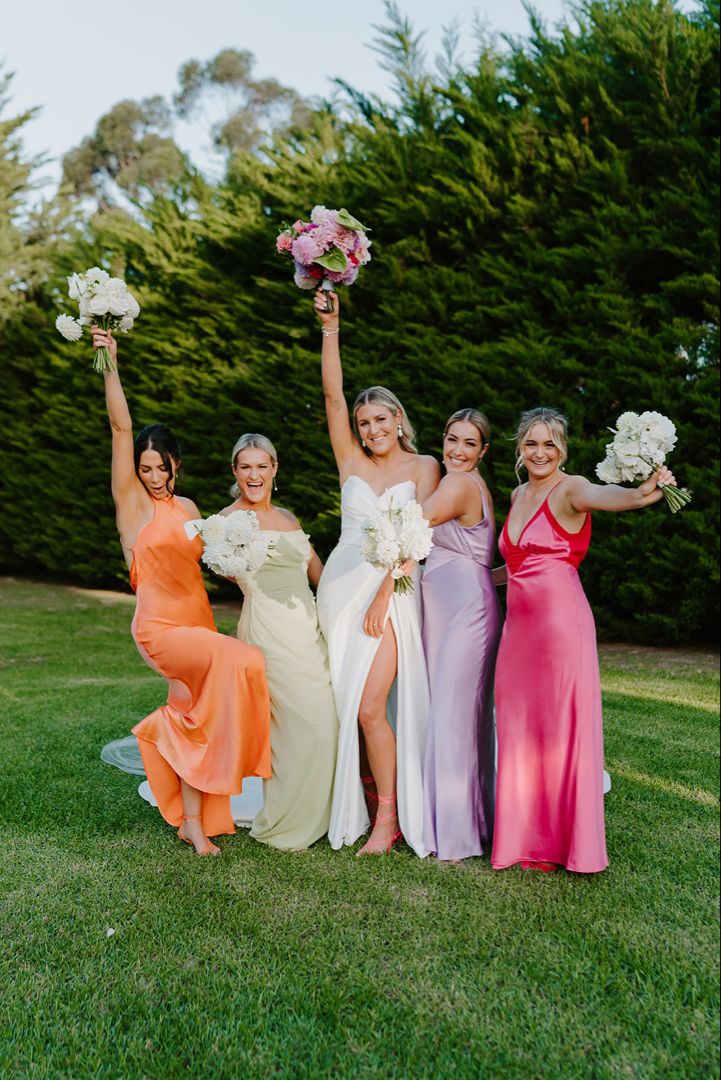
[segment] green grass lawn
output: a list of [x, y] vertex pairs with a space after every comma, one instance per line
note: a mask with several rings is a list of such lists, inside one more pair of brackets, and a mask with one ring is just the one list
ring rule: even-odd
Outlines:
[[[486, 858], [451, 867], [419, 860], [406, 848], [385, 859], [356, 860], [351, 849], [335, 853], [323, 841], [305, 854], [276, 853], [242, 834], [221, 840], [221, 859], [198, 859], [136, 794], [138, 780], [101, 763], [98, 751], [164, 700], [164, 683], [143, 664], [129, 636], [132, 604], [67, 588], [0, 580], [0, 817], [0, 1076], [69, 1078], [442, 1077], [718, 1077], [718, 677], [712, 665], [665, 652], [604, 653], [606, 756], [614, 787], [606, 802], [610, 870], [594, 877], [491, 871]], [[233, 619], [226, 613], [219, 624], [232, 633]]]

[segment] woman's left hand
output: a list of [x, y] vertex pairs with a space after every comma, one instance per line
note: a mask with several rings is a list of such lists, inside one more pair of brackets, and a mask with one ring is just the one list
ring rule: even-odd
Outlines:
[[642, 496], [647, 497], [653, 494], [656, 489], [660, 489], [666, 486], [671, 486], [676, 487], [677, 483], [675, 477], [672, 473], [666, 466], [663, 466], [639, 486], [638, 491]]

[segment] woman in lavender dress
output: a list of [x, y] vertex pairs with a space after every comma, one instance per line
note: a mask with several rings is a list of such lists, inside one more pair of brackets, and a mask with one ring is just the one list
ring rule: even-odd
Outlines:
[[495, 527], [491, 496], [477, 469], [489, 446], [490, 429], [487, 418], [475, 409], [462, 409], [451, 416], [444, 431], [443, 458], [446, 473], [435, 493], [424, 502], [424, 515], [433, 527], [433, 548], [427, 560], [422, 581], [423, 609], [423, 640], [429, 676], [431, 704], [424, 772], [424, 842], [443, 861], [482, 855], [490, 846], [493, 824], [495, 747], [492, 687], [502, 617], [490, 572], [495, 549]]

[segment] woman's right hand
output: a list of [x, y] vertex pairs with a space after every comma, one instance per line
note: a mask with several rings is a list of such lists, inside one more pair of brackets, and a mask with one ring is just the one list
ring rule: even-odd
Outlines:
[[[314, 301], [316, 313], [320, 319], [324, 329], [333, 330], [339, 328], [339, 299], [336, 293], [332, 291], [327, 291], [319, 287], [316, 291]], [[326, 311], [326, 297], [332, 298], [333, 311]]]
[[103, 347], [107, 348], [110, 354], [113, 364], [117, 366], [117, 344], [110, 330], [105, 330], [94, 323], [90, 329], [92, 336], [92, 344], [95, 351]]
[[390, 588], [385, 580], [365, 613], [363, 625], [363, 630], [366, 635], [376, 638], [383, 636], [388, 608], [393, 591], [393, 582], [391, 578], [390, 583]]

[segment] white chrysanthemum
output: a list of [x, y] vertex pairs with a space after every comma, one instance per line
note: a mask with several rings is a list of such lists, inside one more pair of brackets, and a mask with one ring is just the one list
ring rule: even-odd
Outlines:
[[378, 541], [376, 548], [376, 557], [379, 564], [386, 567], [391, 567], [400, 560], [400, 546], [396, 541], [383, 538]]
[[83, 331], [83, 327], [79, 321], [68, 315], [62, 314], [56, 318], [55, 325], [62, 337], [69, 341], [73, 342], [77, 341], [81, 338]]
[[221, 515], [215, 514], [203, 520], [200, 529], [204, 544], [209, 548], [225, 541], [226, 535], [226, 523], [227, 519]]
[[223, 573], [222, 566], [227, 553], [227, 547], [222, 543], [205, 545], [202, 554], [202, 560], [205, 565], [215, 573]]
[[419, 562], [427, 557], [432, 547], [432, 530], [424, 518], [420, 522], [414, 523], [412, 528], [402, 538], [403, 555], [407, 559], [415, 562]]

